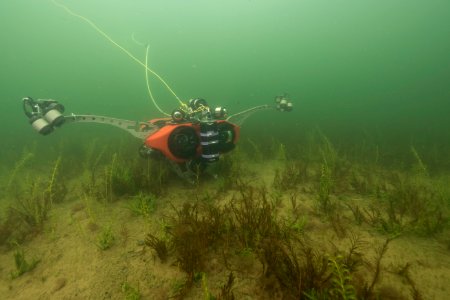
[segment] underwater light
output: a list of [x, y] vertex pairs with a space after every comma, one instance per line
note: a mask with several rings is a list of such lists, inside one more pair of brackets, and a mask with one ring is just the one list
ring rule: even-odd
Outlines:
[[23, 109], [25, 114], [29, 119], [30, 123], [34, 129], [43, 135], [46, 135], [52, 132], [54, 127], [59, 127], [65, 122], [65, 118], [62, 114], [64, 111], [64, 106], [57, 102], [56, 100], [48, 99], [43, 100], [39, 99], [35, 100], [30, 97], [26, 97], [22, 99], [23, 103]]

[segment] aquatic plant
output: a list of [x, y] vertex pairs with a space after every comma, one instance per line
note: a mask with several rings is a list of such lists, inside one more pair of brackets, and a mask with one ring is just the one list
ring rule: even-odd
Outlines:
[[163, 194], [165, 190], [167, 184], [170, 180], [170, 176], [171, 172], [169, 165], [165, 160], [152, 159], [148, 159], [144, 160], [140, 159], [133, 162], [131, 172], [133, 181], [136, 186], [137, 192], [142, 192], [159, 196]]
[[167, 240], [164, 238], [160, 238], [150, 233], [148, 233], [145, 240], [145, 244], [154, 250], [160, 260], [164, 263], [166, 262], [169, 255], [169, 251], [167, 243]]
[[268, 236], [277, 228], [274, 225], [274, 217], [275, 213], [274, 208], [268, 198], [268, 192], [264, 187], [258, 188], [253, 187], [243, 182], [240, 182], [238, 194], [234, 195], [230, 202], [230, 210], [233, 214], [234, 221], [230, 223], [232, 229], [236, 234], [242, 248], [254, 248], [259, 240], [263, 237]]
[[235, 151], [235, 153], [221, 156], [221, 158], [214, 169], [215, 173], [218, 175], [217, 182], [217, 196], [222, 195], [224, 193], [237, 188], [237, 182], [242, 178], [244, 171], [242, 161], [242, 159], [239, 154], [239, 151]]
[[234, 300], [235, 298], [234, 294], [232, 290], [234, 285], [235, 279], [233, 272], [230, 272], [227, 278], [226, 284], [222, 285], [219, 295], [217, 296], [217, 300]]
[[264, 157], [261, 151], [261, 147], [258, 146], [253, 140], [249, 139], [247, 139], [248, 145], [250, 145], [250, 148], [248, 156], [254, 161], [256, 162], [260, 162], [262, 161]]
[[415, 161], [415, 162], [413, 165], [412, 170], [416, 175], [420, 175], [428, 177], [429, 176], [428, 171], [426, 166], [423, 162], [419, 154], [413, 145], [412, 147], [411, 145], [411, 151], [414, 157]]
[[84, 159], [82, 159], [82, 164], [84, 171], [90, 172], [90, 174], [91, 178], [94, 174], [95, 176], [95, 171], [100, 163], [101, 159], [102, 159], [107, 148], [106, 143], [99, 152], [98, 150], [97, 152], [97, 145], [98, 139], [91, 139], [89, 143], [83, 143], [83, 144]]
[[327, 216], [328, 220], [330, 223], [332, 227], [338, 238], [343, 238], [347, 236], [347, 233], [346, 220], [343, 216], [341, 212], [341, 207], [336, 205], [337, 208], [332, 213]]
[[[15, 205], [10, 209], [18, 216], [33, 230], [39, 231], [47, 218], [50, 210], [52, 208], [53, 202], [61, 202], [65, 197], [67, 193], [67, 189], [66, 187], [60, 178], [59, 173], [59, 168], [61, 160], [61, 156], [57, 158], [47, 183], [40, 178], [34, 179], [35, 180], [28, 179], [28, 185], [25, 191], [18, 189], [16, 193], [17, 200]], [[45, 187], [44, 191], [41, 187]]]
[[[327, 261], [325, 256], [315, 251], [298, 239], [294, 223], [283, 220], [278, 217], [273, 205], [268, 198], [268, 191], [264, 188], [255, 188], [241, 181], [238, 193], [233, 198], [230, 203], [231, 218], [230, 223], [231, 227], [229, 233], [233, 236], [227, 236], [227, 239], [236, 240], [241, 249], [251, 249], [251, 253], [255, 253], [263, 268], [264, 278], [274, 277], [282, 289], [285, 298], [301, 298], [305, 291], [322, 288], [327, 280]], [[303, 228], [304, 224], [302, 221], [299, 226]]]
[[170, 299], [174, 298], [178, 299], [182, 299], [189, 290], [192, 284], [185, 278], [181, 279], [175, 279], [171, 284], [171, 289], [169, 293], [169, 297]]
[[426, 177], [399, 173], [395, 172], [389, 177], [390, 188], [378, 192], [376, 196], [376, 201], [368, 209], [364, 209], [364, 218], [368, 223], [386, 233], [400, 233], [404, 231], [408, 231], [426, 235], [432, 235], [440, 232], [444, 230], [448, 223], [448, 208], [446, 192], [439, 183]]
[[112, 201], [114, 196], [113, 191], [113, 178], [115, 178], [116, 166], [117, 157], [117, 153], [113, 153], [111, 161], [109, 165], [105, 167], [104, 172], [103, 188], [104, 190], [103, 199], [108, 202]]
[[118, 159], [117, 153], [114, 153], [112, 161], [109, 170], [111, 193], [116, 196], [131, 195], [136, 193], [137, 188], [132, 168], [133, 164], [132, 164], [127, 160]]
[[26, 150], [24, 150], [21, 157], [19, 161], [16, 162], [12, 171], [9, 176], [8, 181], [5, 188], [5, 191], [8, 192], [11, 190], [12, 185], [15, 180], [17, 176], [17, 175], [32, 158], [33, 160], [34, 154]]
[[194, 281], [195, 273], [201, 271], [204, 266], [204, 258], [209, 249], [221, 238], [223, 229], [224, 215], [223, 211], [219, 207], [202, 203], [196, 202], [194, 203], [184, 203], [182, 208], [178, 209], [172, 206], [175, 214], [171, 219], [171, 225], [168, 230], [179, 267], [187, 274], [188, 285], [191, 285]]
[[206, 300], [212, 300], [216, 298], [210, 293], [207, 283], [206, 274], [202, 272], [201, 275], [201, 279], [203, 294], [203, 299]]
[[355, 221], [357, 225], [360, 225], [367, 222], [367, 220], [364, 214], [358, 205], [354, 205], [347, 203], [344, 204], [351, 210]]
[[60, 174], [61, 154], [56, 160], [49, 179], [46, 190], [44, 192], [44, 197], [48, 197], [48, 200], [50, 204], [50, 208], [54, 202], [61, 202], [65, 197], [67, 193], [67, 190], [64, 184], [61, 180]]
[[363, 254], [368, 246], [367, 242], [363, 240], [361, 236], [357, 235], [350, 231], [349, 237], [350, 245], [346, 253], [340, 253], [343, 258], [343, 262], [350, 272], [355, 272], [358, 268], [364, 264]]
[[301, 299], [305, 294], [314, 290], [319, 291], [325, 290], [330, 277], [328, 269], [328, 263], [326, 257], [305, 244], [300, 244], [296, 248], [290, 240], [271, 239], [267, 238], [264, 242], [260, 244], [260, 252], [259, 259], [263, 266], [264, 274], [265, 277], [273, 276], [281, 288], [283, 293], [283, 298], [290, 299]]
[[206, 274], [202, 272], [199, 276], [201, 280], [202, 289], [203, 295], [203, 299], [206, 300], [233, 300], [235, 299], [234, 295], [232, 291], [232, 286], [233, 288], [235, 278], [233, 272], [230, 272], [228, 276], [227, 281], [224, 285], [221, 286], [220, 293], [216, 296], [213, 295], [210, 291], [208, 287], [207, 278]]
[[112, 247], [114, 244], [116, 238], [111, 228], [111, 226], [108, 226], [103, 228], [103, 229], [99, 234], [97, 238], [97, 242], [96, 244], [98, 248], [104, 251]]
[[84, 186], [85, 193], [99, 200], [106, 202], [110, 202], [115, 200], [116, 193], [120, 196], [125, 194], [124, 190], [127, 185], [128, 181], [127, 173], [117, 166], [118, 157], [117, 153], [113, 153], [110, 162], [100, 168], [99, 164], [106, 152], [106, 146], [103, 149], [92, 162], [88, 164], [90, 167], [90, 176], [89, 181]]
[[[327, 254], [324, 250], [319, 250], [315, 244], [308, 239], [299, 239], [290, 234], [282, 236], [270, 235], [260, 242], [255, 250], [263, 267], [264, 278], [274, 278], [281, 290], [283, 299], [376, 299], [381, 294], [375, 289], [381, 277], [382, 270], [381, 261], [387, 250], [388, 244], [393, 238], [388, 239], [378, 248], [372, 261], [367, 261], [363, 254], [368, 245], [360, 236], [350, 233], [350, 246], [344, 251], [337, 251], [331, 255]], [[359, 270], [363, 267], [367, 267], [373, 272], [371, 280], [365, 281]], [[273, 282], [268, 281], [268, 288], [273, 288]], [[355, 274], [359, 280], [353, 280]]]
[[12, 272], [11, 271], [11, 276], [13, 279], [18, 277], [25, 273], [30, 271], [34, 269], [40, 261], [40, 260], [36, 259], [32, 259], [32, 261], [28, 262], [25, 257], [25, 253], [23, 249], [18, 245], [16, 243], [17, 247], [17, 248], [14, 252], [14, 259], [16, 270]]
[[105, 156], [107, 149], [106, 143], [98, 152], [97, 149], [97, 139], [93, 139], [90, 143], [87, 144], [85, 151], [85, 157], [83, 160], [83, 167], [85, 171], [89, 174], [89, 179], [88, 183], [84, 185], [85, 192], [91, 195], [96, 195], [97, 191], [96, 190], [99, 184], [97, 180], [99, 176], [99, 170], [102, 162]]
[[299, 217], [298, 216], [300, 212], [300, 209], [298, 203], [298, 194], [296, 193], [290, 193], [289, 198], [291, 206], [292, 212], [292, 213], [295, 217]]
[[227, 176], [235, 174], [239, 168], [239, 164], [238, 166], [237, 161], [238, 160], [235, 156], [231, 155], [227, 155], [225, 154], [220, 157], [220, 160], [216, 163], [215, 167], [215, 171], [223, 176]]
[[141, 192], [135, 196], [131, 199], [131, 203], [128, 207], [134, 214], [147, 218], [155, 211], [156, 207], [156, 201], [154, 196], [149, 194], [145, 194]]
[[385, 188], [383, 186], [385, 183], [386, 172], [376, 166], [368, 165], [361, 165], [353, 164], [347, 179], [348, 183], [351, 188], [350, 192], [359, 193], [357, 194], [373, 196], [377, 194], [380, 190]]
[[317, 194], [318, 205], [319, 211], [320, 211], [326, 214], [330, 214], [335, 206], [330, 199], [330, 195], [332, 191], [333, 185], [333, 180], [331, 176], [331, 170], [326, 163], [321, 165], [321, 171], [319, 179]]
[[39, 231], [45, 220], [47, 219], [49, 211], [51, 208], [51, 204], [49, 198], [45, 197], [40, 190], [42, 184], [40, 180], [35, 180], [30, 183], [26, 192], [18, 198], [14, 207], [11, 207], [11, 210], [19, 216], [29, 227]]
[[329, 294], [333, 299], [337, 299], [348, 300], [357, 299], [356, 295], [356, 291], [351, 282], [352, 278], [349, 271], [347, 267], [343, 262], [343, 258], [340, 256], [335, 257], [329, 257], [329, 267], [332, 269], [331, 286], [329, 290]]
[[322, 164], [326, 166], [327, 169], [331, 177], [331, 174], [335, 173], [338, 161], [338, 156], [337, 152], [335, 148], [329, 139], [319, 130], [318, 129], [318, 133], [320, 138], [320, 143], [318, 144], [319, 148], [319, 152], [321, 156]]
[[117, 153], [113, 153], [110, 162], [104, 166], [100, 171], [96, 170], [92, 170], [89, 182], [84, 184], [84, 189], [87, 194], [105, 202], [110, 202], [115, 200], [119, 197], [127, 195], [152, 194], [158, 196], [164, 192], [164, 187], [169, 179], [169, 166], [163, 161], [147, 159], [136, 159], [130, 162], [127, 156], [121, 155]]
[[14, 229], [16, 224], [20, 223], [20, 220], [14, 220], [14, 217], [11, 217], [11, 214], [9, 209], [4, 220], [1, 220], [0, 227], [0, 245], [4, 245], [9, 239]]
[[126, 300], [137, 300], [141, 299], [141, 295], [140, 293], [139, 286], [136, 288], [132, 286], [129, 282], [126, 281], [121, 284], [121, 288], [122, 292], [124, 295]]
[[280, 143], [279, 142], [278, 150], [277, 148], [276, 154], [275, 156], [276, 160], [284, 162], [287, 160], [286, 148], [284, 144]]
[[296, 188], [299, 184], [304, 183], [308, 180], [307, 167], [307, 163], [297, 160], [289, 161], [284, 164], [283, 168], [275, 170], [275, 174], [272, 185], [275, 189], [280, 190], [285, 190], [292, 189]]
[[305, 216], [297, 216], [293, 221], [292, 219], [289, 225], [290, 229], [294, 230], [293, 231], [301, 234], [304, 233], [305, 227], [308, 221], [308, 218]]
[[418, 289], [415, 282], [411, 277], [410, 272], [411, 263], [408, 262], [398, 267], [393, 271], [391, 272], [401, 277], [405, 282], [409, 284], [410, 288], [411, 298], [417, 300], [423, 299], [423, 297], [421, 293]]
[[389, 238], [387, 239], [386, 239], [382, 246], [378, 247], [376, 250], [376, 255], [372, 262], [373, 263], [369, 263], [371, 267], [373, 270], [373, 278], [371, 282], [369, 283], [366, 282], [362, 288], [360, 292], [362, 295], [364, 299], [369, 299], [373, 297], [374, 295], [374, 288], [375, 286], [379, 281], [380, 276], [381, 272], [381, 262], [388, 248], [389, 243], [395, 238]]

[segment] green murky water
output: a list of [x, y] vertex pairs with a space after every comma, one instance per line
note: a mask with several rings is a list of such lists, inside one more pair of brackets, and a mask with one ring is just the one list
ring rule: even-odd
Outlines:
[[[379, 1], [373, 2], [345, 1], [63, 1], [73, 11], [88, 18], [139, 59], [144, 60], [145, 49], [132, 39], [151, 45], [149, 63], [172, 87], [182, 99], [203, 97], [213, 105], [225, 105], [231, 113], [256, 105], [270, 103], [275, 95], [288, 92], [297, 107], [290, 116], [264, 112], [250, 120], [244, 133], [253, 136], [263, 125], [271, 127], [264, 133], [284, 139], [317, 125], [335, 140], [358, 140], [363, 130], [382, 139], [404, 145], [415, 143], [427, 146], [444, 144], [448, 148], [450, 117], [450, 39], [450, 4], [446, 1]], [[56, 142], [52, 137], [44, 139], [33, 133], [22, 114], [20, 100], [24, 96], [58, 99], [66, 106], [67, 112], [100, 114], [139, 120], [160, 116], [147, 97], [143, 69], [89, 26], [86, 22], [69, 14], [49, 1], [5, 0], [0, 5], [1, 45], [2, 127], [0, 132], [6, 153], [19, 151], [26, 144]], [[177, 101], [154, 79], [151, 84], [162, 109], [170, 111], [177, 106]], [[74, 133], [73, 139], [78, 139], [77, 130], [67, 129], [67, 134]]]

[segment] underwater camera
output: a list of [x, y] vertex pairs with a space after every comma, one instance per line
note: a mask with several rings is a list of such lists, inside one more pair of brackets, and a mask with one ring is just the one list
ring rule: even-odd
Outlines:
[[46, 135], [52, 132], [54, 127], [59, 127], [64, 123], [65, 119], [62, 114], [64, 111], [64, 106], [59, 103], [55, 100], [49, 99], [42, 100], [40, 99], [35, 100], [30, 97], [26, 97], [22, 99], [23, 103], [23, 109], [25, 114], [28, 118], [30, 123], [34, 129], [42, 135]]
[[282, 96], [276, 96], [275, 98], [276, 106], [277, 110], [284, 112], [284, 111], [288, 112], [292, 111], [293, 107], [293, 105], [286, 95]]

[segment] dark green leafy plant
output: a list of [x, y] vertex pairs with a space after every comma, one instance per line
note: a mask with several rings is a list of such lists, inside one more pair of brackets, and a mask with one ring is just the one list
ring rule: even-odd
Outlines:
[[202, 271], [204, 267], [204, 258], [209, 249], [221, 238], [223, 230], [224, 214], [221, 209], [215, 206], [204, 203], [197, 202], [195, 203], [184, 203], [181, 209], [176, 209], [174, 206], [175, 215], [171, 220], [171, 225], [168, 231], [171, 237], [171, 243], [176, 254], [176, 258], [179, 265], [182, 270], [188, 274], [188, 283], [191, 284], [194, 282], [195, 273]]
[[59, 157], [56, 161], [48, 181], [43, 180], [39, 178], [33, 180], [29, 179], [27, 189], [24, 191], [20, 189], [16, 191], [17, 202], [15, 206], [11, 207], [12, 212], [18, 216], [24, 223], [28, 225], [31, 230], [36, 231], [40, 231], [44, 223], [48, 216], [49, 212], [52, 207], [54, 202], [61, 202], [65, 197], [68, 191], [59, 175], [60, 174], [59, 169], [61, 158]]
[[154, 250], [159, 258], [163, 263], [166, 262], [168, 257], [169, 253], [167, 242], [166, 240], [162, 238], [158, 238], [158, 237], [150, 233], [148, 233], [146, 238], [145, 240], [145, 244]]
[[308, 179], [307, 164], [301, 161], [296, 160], [292, 161], [287, 161], [284, 165], [284, 167], [275, 171], [274, 179], [272, 185], [275, 189], [279, 190], [283, 190], [293, 189], [302, 183], [306, 182]]
[[154, 196], [149, 194], [145, 194], [141, 192], [135, 196], [131, 199], [132, 202], [128, 207], [134, 214], [147, 218], [155, 211], [156, 207], [156, 200]]
[[333, 180], [331, 176], [331, 170], [327, 164], [323, 164], [321, 168], [321, 172], [320, 174], [317, 195], [318, 203], [318, 207], [320, 211], [326, 214], [330, 214], [334, 207], [330, 197], [333, 187]]
[[260, 245], [259, 258], [264, 268], [264, 276], [268, 277], [272, 276], [275, 277], [283, 292], [283, 298], [288, 299], [301, 299], [305, 294], [315, 290], [319, 291], [325, 289], [330, 278], [330, 273], [328, 270], [328, 263], [326, 257], [322, 254], [303, 244], [297, 244], [298, 248], [288, 239], [281, 240], [277, 239], [267, 239]]
[[104, 251], [112, 247], [114, 244], [116, 238], [110, 226], [104, 228], [103, 229], [99, 234], [97, 238], [97, 244], [96, 244], [98, 248]]
[[381, 271], [382, 271], [381, 266], [381, 262], [388, 248], [389, 243], [393, 240], [393, 238], [390, 238], [386, 239], [382, 246], [376, 249], [376, 255], [372, 263], [368, 262], [373, 270], [373, 278], [371, 282], [369, 284], [367, 281], [360, 292], [360, 293], [364, 299], [371, 299], [375, 297], [375, 285], [379, 282]]
[[224, 285], [222, 285], [220, 292], [217, 298], [217, 300], [234, 300], [235, 298], [233, 291], [232, 291], [235, 279], [233, 272], [230, 272], [228, 276], [227, 281]]
[[11, 276], [13, 279], [18, 277], [25, 273], [30, 271], [34, 269], [40, 261], [41, 260], [34, 259], [30, 262], [27, 261], [25, 257], [25, 253], [23, 249], [19, 246], [17, 244], [17, 248], [14, 252], [14, 259], [16, 270], [16, 271], [11, 272]]
[[271, 202], [268, 198], [269, 196], [267, 191], [264, 187], [258, 188], [253, 187], [243, 182], [240, 182], [238, 187], [239, 191], [232, 199], [230, 203], [230, 211], [232, 212], [233, 218], [230, 224], [232, 226], [231, 230], [235, 232], [242, 248], [254, 248], [261, 239], [266, 236], [270, 236], [272, 232], [278, 228], [274, 223], [275, 210]]
[[336, 299], [349, 300], [357, 299], [355, 290], [351, 282], [352, 280], [350, 273], [347, 267], [343, 262], [343, 258], [340, 256], [335, 257], [329, 257], [329, 266], [332, 271], [331, 286], [329, 290], [329, 294], [332, 299]]

